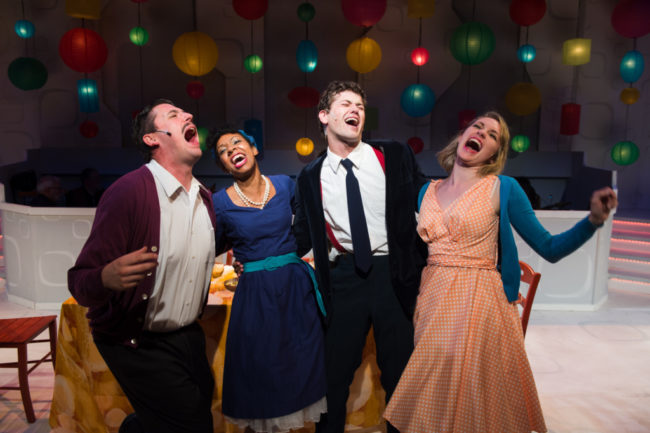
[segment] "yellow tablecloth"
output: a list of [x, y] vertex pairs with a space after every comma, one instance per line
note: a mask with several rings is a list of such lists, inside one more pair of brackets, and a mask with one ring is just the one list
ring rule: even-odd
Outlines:
[[[59, 323], [54, 388], [49, 423], [53, 429], [61, 428], [57, 433], [79, 432], [88, 433], [116, 433], [124, 417], [134, 411], [94, 345], [86, 317], [86, 309], [71, 300], [62, 305]], [[348, 402], [348, 423], [350, 428], [366, 428], [381, 424], [385, 396], [379, 381], [379, 372], [375, 359], [375, 343], [371, 332], [363, 353], [363, 361], [355, 376]], [[212, 407], [215, 433], [232, 433], [242, 431], [235, 426], [224, 421], [221, 411], [222, 385], [226, 334], [231, 308], [227, 299], [223, 305], [208, 305], [200, 322], [206, 334], [206, 350], [215, 379], [215, 388]], [[302, 433], [313, 432], [315, 428], [311, 425], [297, 431]]]

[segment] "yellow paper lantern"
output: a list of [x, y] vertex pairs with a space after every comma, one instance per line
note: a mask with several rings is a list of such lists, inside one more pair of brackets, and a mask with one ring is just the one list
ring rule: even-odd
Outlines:
[[196, 31], [185, 33], [178, 37], [173, 45], [172, 52], [174, 62], [181, 71], [189, 75], [198, 77], [207, 74], [216, 66], [218, 58], [218, 49], [214, 40], [208, 35], [202, 32]]
[[408, 0], [408, 7], [407, 16], [410, 18], [428, 18], [432, 16], [434, 12], [435, 0]]
[[563, 55], [562, 60], [563, 64], [574, 66], [582, 65], [587, 63], [590, 61], [591, 45], [591, 39], [580, 38], [576, 38], [565, 41], [563, 45]]
[[65, 5], [65, 13], [70, 16], [76, 18], [91, 19], [96, 20], [100, 19], [101, 4], [101, 0], [66, 0]]
[[637, 102], [640, 96], [640, 93], [638, 89], [632, 87], [628, 87], [628, 88], [623, 89], [620, 95], [620, 98], [622, 102], [628, 105], [629, 105], [633, 104]]
[[349, 67], [355, 71], [361, 73], [366, 73], [372, 71], [380, 64], [382, 56], [381, 48], [377, 42], [368, 37], [363, 37], [353, 41], [347, 48], [346, 57]]
[[299, 155], [304, 156], [310, 155], [313, 151], [314, 147], [314, 144], [312, 140], [308, 138], [304, 137], [297, 140], [296, 145], [296, 150]]
[[538, 88], [531, 83], [524, 82], [520, 82], [513, 85], [508, 91], [505, 98], [506, 106], [513, 114], [521, 116], [532, 114], [538, 109], [541, 104], [541, 94]]

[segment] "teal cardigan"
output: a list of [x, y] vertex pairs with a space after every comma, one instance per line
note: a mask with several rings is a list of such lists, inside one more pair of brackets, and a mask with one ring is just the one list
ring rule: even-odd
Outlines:
[[[500, 192], [499, 256], [498, 265], [507, 299], [511, 302], [515, 301], [518, 297], [520, 278], [520, 270], [518, 257], [512, 226], [525, 242], [538, 254], [549, 262], [554, 263], [573, 252], [586, 242], [593, 234], [597, 228], [586, 217], [565, 232], [552, 236], [539, 222], [525, 193], [516, 180], [511, 177], [499, 175], [500, 183]], [[422, 187], [418, 199], [418, 209], [428, 187], [430, 182]]]

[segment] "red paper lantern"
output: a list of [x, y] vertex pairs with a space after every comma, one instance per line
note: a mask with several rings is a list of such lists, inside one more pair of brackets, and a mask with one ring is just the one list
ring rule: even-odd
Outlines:
[[80, 126], [80, 131], [82, 135], [86, 138], [91, 138], [95, 137], [98, 133], [99, 129], [97, 124], [94, 122], [89, 120], [85, 120]]
[[419, 47], [414, 49], [411, 53], [411, 59], [414, 64], [418, 66], [421, 66], [427, 63], [429, 58], [429, 52], [423, 47]]
[[407, 143], [411, 148], [415, 154], [419, 153], [423, 150], [424, 144], [423, 140], [420, 138], [415, 136], [410, 138], [407, 141]]
[[65, 33], [60, 41], [59, 48], [59, 54], [66, 65], [77, 72], [93, 72], [102, 67], [107, 58], [107, 47], [104, 41], [100, 35], [92, 30], [83, 28], [74, 28]]
[[291, 102], [297, 106], [303, 108], [309, 108], [318, 105], [319, 100], [320, 96], [319, 91], [311, 87], [305, 86], [301, 86], [293, 89], [289, 92], [288, 97]]
[[636, 38], [644, 36], [650, 32], [650, 2], [647, 0], [620, 0], [616, 5], [612, 13], [611, 22], [614, 30], [622, 36], [630, 38]]
[[575, 135], [579, 133], [580, 116], [581, 106], [578, 104], [572, 103], [562, 104], [560, 129], [560, 133], [564, 135]]
[[341, 0], [341, 5], [343, 13], [346, 19], [353, 24], [364, 27], [370, 27], [379, 21], [383, 16], [386, 10], [387, 4], [387, 0]]
[[199, 81], [191, 81], [187, 84], [186, 89], [186, 93], [193, 99], [199, 99], [204, 95], [205, 89], [204, 85]]
[[512, 0], [509, 11], [510, 12], [510, 16], [513, 21], [521, 26], [529, 26], [536, 23], [542, 19], [546, 11], [546, 4], [545, 0]]
[[469, 109], [464, 109], [459, 112], [458, 115], [459, 129], [462, 130], [466, 128], [472, 120], [476, 118], [477, 115], [475, 110]]
[[238, 15], [245, 19], [250, 20], [255, 20], [262, 17], [266, 13], [268, 6], [268, 0], [233, 0], [232, 4], [235, 11]]

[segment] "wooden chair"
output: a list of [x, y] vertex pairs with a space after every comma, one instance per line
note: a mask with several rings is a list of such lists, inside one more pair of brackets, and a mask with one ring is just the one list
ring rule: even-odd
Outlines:
[[537, 287], [541, 278], [541, 274], [534, 271], [532, 267], [525, 262], [519, 261], [519, 263], [521, 270], [521, 282], [528, 284], [528, 290], [525, 296], [519, 293], [517, 303], [521, 305], [523, 309], [521, 313], [521, 322], [524, 336], [525, 336], [534, 298], [536, 293]]
[[[0, 368], [18, 368], [19, 387], [2, 386], [0, 389], [20, 390], [27, 419], [29, 423], [34, 423], [35, 417], [28, 382], [28, 374], [43, 362], [50, 362], [55, 363], [56, 349], [56, 315], [28, 317], [9, 319], [0, 319], [0, 348], [16, 348], [18, 352], [18, 362], [0, 363]], [[27, 344], [50, 341], [50, 351], [39, 360], [28, 360]], [[49, 339], [34, 340], [47, 328], [49, 328]], [[29, 369], [28, 364], [36, 364]]]

